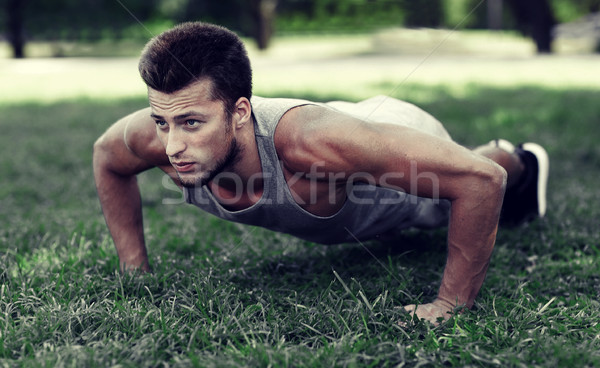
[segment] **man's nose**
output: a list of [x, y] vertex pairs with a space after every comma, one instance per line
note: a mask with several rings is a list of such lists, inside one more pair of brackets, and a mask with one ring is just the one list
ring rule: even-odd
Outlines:
[[180, 133], [179, 133], [174, 129], [169, 132], [168, 137], [167, 143], [165, 147], [166, 149], [166, 154], [170, 157], [175, 157], [185, 151], [186, 147], [185, 141]]

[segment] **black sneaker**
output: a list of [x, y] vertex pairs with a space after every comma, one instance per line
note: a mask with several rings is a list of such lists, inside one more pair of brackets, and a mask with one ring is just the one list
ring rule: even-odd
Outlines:
[[514, 151], [518, 155], [525, 166], [525, 170], [522, 178], [518, 183], [506, 191], [500, 219], [501, 225], [516, 226], [528, 222], [540, 217], [544, 217], [547, 205], [546, 200], [546, 193], [549, 170], [549, 159], [547, 154], [543, 147], [535, 143], [523, 143], [516, 147]]

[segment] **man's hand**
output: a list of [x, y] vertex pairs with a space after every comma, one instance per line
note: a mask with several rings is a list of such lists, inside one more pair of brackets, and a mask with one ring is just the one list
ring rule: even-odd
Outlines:
[[424, 319], [430, 322], [435, 325], [439, 325], [439, 319], [443, 317], [443, 321], [446, 321], [453, 315], [455, 307], [452, 304], [447, 302], [440, 299], [437, 299], [431, 303], [415, 306], [417, 305], [408, 305], [403, 307], [408, 313], [412, 315], [416, 315], [418, 319]]
[[120, 259], [120, 268], [122, 273], [131, 272], [152, 272], [149, 263], [148, 258], [145, 252], [141, 256], [135, 257], [127, 258], [121, 254]]
[[106, 222], [114, 242], [119, 258], [121, 272], [136, 271], [150, 271], [144, 237], [143, 223], [140, 192], [136, 178], [137, 174], [153, 167], [171, 167], [162, 146], [156, 137], [155, 123], [149, 116], [149, 108], [134, 113], [120, 120], [111, 126], [94, 144], [93, 159], [94, 176], [99, 199]]

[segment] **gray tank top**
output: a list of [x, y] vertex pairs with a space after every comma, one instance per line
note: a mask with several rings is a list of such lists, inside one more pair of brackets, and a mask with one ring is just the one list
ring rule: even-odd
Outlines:
[[[357, 183], [349, 186], [345, 203], [335, 215], [323, 217], [310, 213], [297, 204], [290, 191], [284, 176], [274, 144], [274, 135], [275, 129], [282, 116], [293, 107], [317, 103], [295, 99], [272, 99], [253, 97], [252, 102], [256, 140], [263, 173], [262, 177], [264, 185], [262, 197], [253, 205], [240, 211], [229, 211], [218, 202], [207, 186], [185, 189], [185, 197], [187, 202], [223, 219], [235, 222], [262, 227], [275, 231], [289, 234], [305, 240], [323, 244], [331, 244], [366, 240], [393, 230], [411, 227], [429, 227], [444, 226], [448, 219], [449, 202], [445, 200], [435, 200], [413, 196], [399, 191], [367, 184]], [[448, 134], [437, 120], [413, 105], [383, 96], [379, 96], [358, 103], [336, 102], [320, 104], [367, 120], [391, 122], [411, 126], [450, 139]]]

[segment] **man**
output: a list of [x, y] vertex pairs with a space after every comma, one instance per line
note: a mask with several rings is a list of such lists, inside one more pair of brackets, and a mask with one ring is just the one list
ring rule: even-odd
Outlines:
[[221, 27], [202, 23], [185, 23], [150, 40], [139, 62], [140, 73], [147, 85], [150, 108], [135, 112], [112, 125], [96, 142], [94, 148], [94, 172], [99, 197], [123, 270], [150, 270], [144, 240], [139, 189], [136, 182], [136, 174], [154, 167], [160, 167], [184, 190], [186, 201], [222, 218], [284, 232], [310, 241], [327, 244], [370, 239], [402, 228], [448, 226], [448, 249], [447, 262], [437, 298], [431, 303], [404, 308], [434, 323], [440, 317], [447, 319], [456, 307], [471, 307], [484, 279], [492, 252], [501, 211], [504, 222], [519, 222], [544, 214], [548, 161], [544, 149], [531, 143], [516, 148], [506, 141], [496, 141], [471, 151], [454, 143], [439, 122], [411, 104], [381, 96], [358, 103], [336, 102], [321, 104], [300, 100], [251, 98], [251, 68], [243, 45], [235, 34]]

